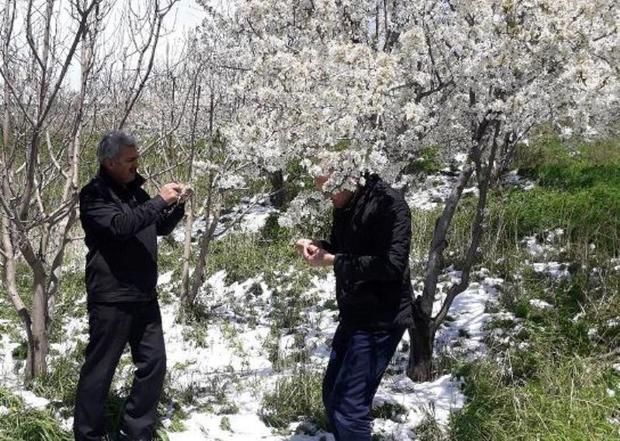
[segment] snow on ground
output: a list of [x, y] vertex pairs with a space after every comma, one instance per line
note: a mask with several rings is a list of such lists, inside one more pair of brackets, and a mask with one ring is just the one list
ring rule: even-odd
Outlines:
[[504, 175], [502, 178], [502, 184], [517, 187], [525, 191], [531, 190], [535, 187], [535, 183], [528, 179], [524, 178], [518, 174], [518, 170], [512, 170]]
[[610, 260], [611, 265], [614, 265], [613, 268], [614, 271], [620, 272], [620, 258], [614, 258]]
[[553, 307], [552, 305], [545, 301], [540, 299], [529, 299], [529, 304], [534, 307], [543, 310], [552, 309]]
[[37, 396], [33, 393], [29, 391], [23, 390], [14, 391], [16, 395], [22, 398], [26, 406], [35, 409], [43, 409], [51, 402], [44, 398]]
[[[235, 403], [239, 411], [231, 415], [220, 415], [211, 411], [189, 410], [190, 418], [184, 422], [186, 431], [169, 433], [170, 441], [203, 440], [320, 440], [325, 434], [306, 435], [274, 434], [259, 417], [261, 397], [273, 388], [275, 382], [283, 373], [274, 371], [263, 345], [269, 334], [269, 320], [259, 318], [254, 328], [235, 325], [246, 320], [245, 314], [257, 314], [265, 318], [271, 293], [260, 276], [243, 282], [225, 283], [225, 272], [221, 271], [212, 275], [206, 282], [199, 298], [203, 305], [217, 312], [218, 321], [207, 325], [207, 342], [202, 348], [186, 338], [184, 327], [174, 322], [176, 307], [168, 304], [162, 308], [169, 364], [174, 385], [180, 388], [196, 385], [208, 385], [232, 377], [237, 385], [233, 390], [228, 391], [226, 401]], [[407, 409], [406, 414], [394, 419], [375, 419], [374, 426], [376, 432], [388, 434], [401, 440], [415, 439], [414, 428], [431, 414], [441, 426], [447, 424], [450, 413], [462, 407], [465, 401], [459, 380], [447, 375], [427, 383], [414, 383], [402, 373], [404, 366], [400, 366], [400, 374], [395, 376], [387, 375], [379, 388], [374, 407], [397, 403]], [[485, 324], [491, 316], [484, 311], [487, 303], [494, 300], [502, 280], [486, 276], [478, 283], [474, 283], [456, 299], [451, 310], [452, 321], [438, 332], [438, 350], [446, 350], [457, 338], [461, 344], [461, 350], [473, 355], [482, 351]], [[311, 350], [311, 366], [321, 372], [325, 368], [329, 355], [328, 343], [336, 328], [335, 311], [311, 307], [306, 312], [304, 325], [308, 327], [305, 343]], [[334, 275], [330, 272], [323, 277], [313, 277], [304, 295], [318, 304], [334, 297]], [[279, 342], [279, 349], [285, 354], [295, 348], [293, 335], [284, 335]], [[447, 288], [459, 274], [451, 270], [443, 283]], [[235, 333], [222, 331], [223, 321], [234, 327]], [[168, 274], [159, 279], [169, 282]], [[243, 303], [242, 312], [234, 307]], [[291, 434], [295, 429], [294, 424], [290, 429]]]
[[559, 262], [552, 260], [554, 257], [561, 256], [565, 250], [561, 245], [561, 241], [564, 237], [564, 229], [559, 228], [550, 230], [541, 235], [528, 236], [521, 241], [521, 243], [527, 253], [535, 262], [529, 263], [534, 272], [551, 278], [558, 281], [570, 279], [569, 263], [563, 262]]
[[[161, 307], [168, 359], [173, 387], [178, 390], [196, 388], [216, 389], [228, 382], [234, 386], [223, 390], [225, 398], [220, 398], [222, 407], [234, 403], [236, 412], [224, 415], [209, 411], [190, 410], [190, 418], [183, 423], [187, 430], [168, 434], [171, 441], [196, 440], [273, 440], [294, 439], [298, 441], [320, 439], [302, 436], [291, 438], [273, 433], [259, 417], [262, 396], [273, 388], [277, 379], [282, 375], [274, 370], [264, 346], [270, 334], [270, 325], [266, 317], [271, 293], [260, 277], [225, 285], [225, 271], [221, 271], [212, 275], [206, 282], [198, 298], [202, 305], [217, 313], [217, 319], [207, 325], [205, 345], [197, 346], [195, 342], [187, 338], [185, 326], [175, 323], [177, 308], [174, 304]], [[334, 312], [311, 307], [307, 312], [307, 323], [316, 323], [317, 327], [306, 341], [306, 346], [318, 348], [335, 329]], [[315, 277], [304, 295], [315, 298], [318, 302], [333, 295], [333, 283], [326, 284], [324, 280]], [[326, 360], [328, 352], [323, 348], [312, 352], [312, 360]], [[280, 349], [285, 353], [293, 349], [293, 344], [285, 336], [280, 343]], [[255, 326], [242, 326], [253, 313], [259, 317]], [[259, 295], [248, 294], [252, 286], [261, 286]], [[211, 392], [201, 398], [209, 401], [214, 397]], [[238, 305], [243, 305], [242, 310], [235, 310]], [[159, 280], [167, 280], [167, 274]]]
[[448, 424], [451, 413], [463, 407], [465, 398], [461, 391], [461, 382], [455, 379], [450, 375], [444, 375], [430, 382], [414, 382], [405, 375], [401, 374], [393, 378], [385, 377], [372, 405], [379, 406], [389, 404], [397, 404], [403, 406], [407, 411], [406, 415], [402, 416], [400, 421], [381, 419], [375, 420], [375, 429], [391, 435], [396, 439], [402, 440], [415, 439], [415, 427], [422, 423], [425, 419], [432, 417], [439, 425], [444, 426]]
[[533, 270], [537, 273], [541, 273], [549, 276], [554, 279], [561, 280], [570, 278], [570, 274], [568, 270], [568, 263], [550, 262], [539, 262], [537, 263], [533, 263], [532, 266]]
[[[79, 341], [85, 344], [88, 342], [88, 318], [85, 314], [84, 316], [72, 317], [65, 317], [63, 327], [65, 335], [71, 336], [71, 338], [65, 339], [58, 343], [54, 343], [50, 344], [50, 349], [60, 355], [68, 354], [74, 351]], [[83, 301], [87, 300], [84, 295]]]
[[[13, 350], [20, 345], [12, 340], [9, 335], [3, 333], [0, 337], [0, 378], [2, 378], [2, 386], [9, 387], [14, 387], [18, 384], [21, 377], [19, 370], [19, 365], [13, 357]], [[0, 326], [15, 326], [13, 323], [7, 320], [0, 320]]]
[[[456, 161], [452, 168], [447, 168], [435, 173], [424, 176], [422, 181], [417, 183], [412, 184], [411, 188], [406, 192], [405, 199], [411, 208], [427, 211], [441, 206], [447, 198], [457, 182], [459, 172], [465, 164], [465, 158], [461, 156]], [[535, 185], [533, 182], [520, 176], [516, 170], [506, 173], [502, 178], [502, 185], [515, 187], [525, 191], [533, 189]], [[463, 197], [472, 196], [477, 196], [478, 192], [476, 186], [468, 187], [463, 190]], [[409, 176], [401, 178], [401, 183], [395, 185], [399, 186], [413, 180]]]
[[458, 177], [457, 173], [444, 173], [432, 174], [425, 177], [423, 182], [413, 186], [405, 195], [405, 199], [410, 207], [426, 211], [435, 209], [440, 206], [450, 193]]
[[[489, 305], [496, 303], [498, 299], [499, 289], [504, 282], [501, 278], [490, 277], [487, 269], [483, 268], [473, 274], [481, 278], [481, 282], [471, 282], [466, 290], [455, 298], [449, 312], [449, 317], [439, 329], [436, 338], [436, 352], [444, 351], [448, 353], [456, 352], [460, 354], [480, 356], [484, 351], [483, 339], [486, 333], [485, 327], [494, 314], [486, 312]], [[460, 281], [461, 272], [448, 267], [438, 285], [438, 291], [433, 308], [433, 316], [439, 312], [450, 286]]]

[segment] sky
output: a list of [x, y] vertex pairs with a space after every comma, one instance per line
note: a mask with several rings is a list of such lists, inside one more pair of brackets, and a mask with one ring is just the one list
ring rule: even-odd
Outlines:
[[[173, 53], [177, 49], [181, 49], [184, 36], [190, 31], [200, 25], [203, 19], [206, 15], [204, 9], [193, 0], [179, 0], [165, 17], [163, 27], [166, 31], [160, 40], [157, 52], [157, 58], [164, 58], [167, 50]], [[125, 0], [118, 0], [115, 8], [106, 19], [104, 34], [104, 40], [109, 44], [115, 44], [116, 40], [114, 37], [119, 28], [120, 15], [120, 8]], [[75, 59], [68, 73], [67, 85], [72, 88], [78, 89], [80, 76], [79, 69], [79, 61]]]

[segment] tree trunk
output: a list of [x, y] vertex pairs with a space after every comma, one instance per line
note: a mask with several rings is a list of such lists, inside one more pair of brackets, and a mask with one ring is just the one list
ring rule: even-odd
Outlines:
[[191, 238], [194, 219], [193, 210], [193, 203], [191, 199], [186, 206], [186, 217], [184, 241], [183, 264], [181, 281], [183, 297], [188, 298], [189, 297], [190, 283], [190, 270], [191, 248]]
[[[187, 307], [192, 306], [205, 279], [205, 271], [209, 249], [215, 229], [219, 221], [219, 214], [215, 214], [211, 222], [207, 222], [206, 229], [201, 237], [199, 245], [200, 251], [197, 263], [192, 276], [191, 288], [189, 291], [188, 295], [185, 299], [185, 304]], [[219, 208], [215, 210], [219, 213]]]
[[47, 323], [48, 319], [47, 310], [47, 292], [45, 288], [45, 276], [40, 274], [35, 273], [34, 277], [32, 319], [32, 346], [29, 348], [30, 356], [33, 362], [33, 373], [35, 377], [45, 374], [47, 370], [46, 358], [49, 351], [49, 345], [47, 329]]
[[286, 199], [286, 193], [284, 183], [283, 173], [281, 169], [269, 174], [271, 186], [270, 202], [274, 207], [279, 209], [282, 208]]
[[424, 290], [422, 295], [415, 299], [414, 306], [414, 325], [409, 331], [411, 339], [410, 354], [407, 371], [407, 375], [414, 381], [429, 381], [432, 377], [432, 361], [435, 332], [437, 327], [432, 318], [433, 303], [435, 298], [437, 283], [440, 273], [443, 268], [443, 254], [447, 244], [446, 239], [455, 213], [463, 191], [474, 171], [472, 166], [468, 165], [462, 171], [455, 187], [445, 203], [443, 212], [436, 222], [427, 263]]
[[3, 269], [3, 282], [16, 311], [22, 322], [27, 339], [28, 355], [26, 363], [26, 377], [27, 381], [34, 377], [34, 368], [32, 354], [34, 353], [29, 349], [34, 347], [34, 343], [31, 326], [32, 324], [30, 315], [23, 302], [20, 296], [17, 288], [16, 273], [16, 265], [15, 256], [7, 224], [8, 220], [4, 217], [1, 218], [2, 249], [4, 254]]
[[410, 343], [410, 353], [407, 371], [407, 375], [414, 381], [429, 381], [432, 377], [433, 366], [432, 362], [434, 343], [434, 334], [431, 330], [430, 323], [420, 315], [414, 313], [414, 325], [409, 329]]
[[[185, 301], [189, 301], [190, 295], [190, 268], [192, 231], [194, 220], [194, 198], [192, 197], [188, 202], [186, 209], [186, 217], [184, 243], [183, 264], [181, 280], [182, 292], [182, 296]], [[198, 114], [200, 106], [201, 86], [199, 85], [195, 88], [195, 92], [192, 100], [193, 110], [193, 115], [190, 138], [191, 150], [188, 165], [188, 182], [192, 182], [194, 175], [193, 163], [195, 158], [196, 146], [195, 138], [196, 134], [196, 127], [198, 118]], [[211, 98], [211, 105], [213, 105], [213, 98]], [[211, 114], [213, 109], [211, 107]]]

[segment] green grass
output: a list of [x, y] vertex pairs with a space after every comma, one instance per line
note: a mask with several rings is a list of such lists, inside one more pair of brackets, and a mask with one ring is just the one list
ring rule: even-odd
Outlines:
[[274, 391], [265, 395], [261, 404], [260, 417], [269, 426], [277, 428], [286, 428], [291, 423], [306, 419], [322, 429], [327, 429], [327, 419], [323, 409], [321, 386], [322, 388], [322, 373], [310, 372], [302, 368], [277, 381]]
[[421, 174], [425, 175], [433, 173], [436, 173], [444, 167], [444, 165], [441, 159], [440, 149], [437, 147], [429, 147], [420, 151], [415, 159], [408, 164], [404, 171], [405, 174]]
[[620, 184], [615, 186], [607, 183], [599, 183], [595, 185], [577, 190], [567, 191], [550, 188], [537, 188], [527, 192], [514, 191], [504, 196], [495, 197], [493, 204], [495, 226], [498, 226], [497, 217], [502, 216], [506, 221], [506, 236], [520, 238], [558, 227], [564, 229], [573, 241], [578, 240], [593, 244], [611, 253], [620, 248]]
[[[494, 355], [485, 360], [463, 365], [458, 369], [465, 380], [464, 392], [468, 398], [466, 406], [452, 417], [449, 435], [450, 440], [537, 440], [562, 441], [619, 439], [619, 426], [611, 421], [620, 417], [620, 374], [612, 369], [613, 357], [608, 356], [620, 345], [620, 330], [612, 322], [620, 316], [620, 275], [609, 260], [620, 251], [620, 146], [615, 141], [568, 146], [553, 138], [530, 148], [530, 156], [519, 157], [520, 172], [537, 183], [537, 188], [527, 191], [493, 192], [489, 205], [489, 228], [482, 247], [485, 251], [482, 264], [506, 279], [500, 298], [501, 308], [513, 312], [517, 320], [496, 321], [492, 327], [501, 327], [509, 338], [509, 342], [486, 339]], [[523, 251], [522, 238], [533, 235], [544, 239], [547, 231], [561, 227], [566, 232], [555, 243], [549, 259], [566, 262], [570, 277], [562, 281], [533, 271], [526, 259], [533, 259]], [[465, 203], [457, 214], [454, 238], [465, 243], [466, 229], [459, 230], [459, 219], [468, 219], [471, 208]], [[540, 309], [530, 304], [530, 299], [541, 299], [552, 305], [552, 309]]]
[[[607, 441], [618, 437], [618, 427], [608, 420], [617, 415], [620, 404], [619, 378], [609, 367], [595, 359], [576, 357], [565, 358], [551, 353], [540, 353], [527, 359], [528, 364], [534, 363], [530, 380], [523, 382], [514, 378], [509, 371], [502, 374], [493, 361], [484, 361], [470, 365], [462, 372], [465, 382], [465, 394], [470, 398], [466, 407], [452, 418], [450, 439], [455, 441], [486, 440], [500, 441], [507, 440], [547, 440], [551, 441], [596, 440]], [[511, 359], [522, 357], [531, 352], [511, 354]], [[615, 397], [607, 393], [608, 388], [615, 388]]]
[[0, 417], [0, 441], [71, 441], [73, 437], [71, 433], [61, 428], [55, 416], [48, 410], [36, 410], [25, 407], [23, 401], [5, 389], [0, 388], [0, 409], [4, 408], [6, 413]]
[[212, 243], [207, 263], [207, 274], [213, 274], [218, 271], [225, 270], [227, 283], [242, 282], [260, 273], [273, 274], [273, 268], [286, 268], [290, 265], [301, 265], [299, 259], [290, 243], [286, 240], [271, 240], [263, 239], [259, 236], [250, 234], [232, 234]]
[[548, 229], [559, 227], [565, 229], [573, 241], [591, 242], [611, 253], [617, 251], [620, 247], [620, 142], [612, 140], [590, 144], [580, 145], [572, 149], [555, 138], [552, 138], [530, 149], [535, 153], [526, 161], [523, 157], [520, 161], [520, 174], [535, 181], [539, 187], [529, 192], [514, 191], [502, 196], [496, 195], [491, 205], [496, 218], [499, 212], [510, 221], [506, 223], [508, 236], [518, 237], [541, 232]]
[[80, 368], [83, 361], [83, 357], [85, 344], [78, 344], [74, 352], [67, 354], [62, 354], [54, 359], [50, 365], [48, 373], [41, 377], [35, 379], [32, 386], [32, 391], [39, 396], [45, 397], [64, 409], [65, 416], [69, 416], [75, 403], [75, 396]]

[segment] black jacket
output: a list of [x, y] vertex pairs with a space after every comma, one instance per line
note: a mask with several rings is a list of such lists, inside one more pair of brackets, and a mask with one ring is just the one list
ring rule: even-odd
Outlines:
[[335, 254], [334, 270], [336, 277], [336, 292], [341, 322], [345, 326], [356, 329], [385, 329], [410, 326], [412, 321], [412, 292], [409, 267], [409, 255], [411, 236], [411, 218], [409, 208], [401, 195], [386, 184], [377, 175], [369, 175], [364, 186], [357, 189], [346, 208], [334, 209], [332, 230], [329, 241], [322, 244], [328, 251]]
[[102, 170], [80, 191], [80, 218], [85, 234], [85, 242], [88, 248], [86, 260], [85, 279], [89, 302], [115, 302], [148, 301], [156, 298], [157, 270], [157, 235], [169, 235], [185, 212], [182, 205], [171, 210], [159, 195], [151, 199], [142, 186], [144, 179], [138, 175], [136, 179], [126, 187], [117, 184]]

